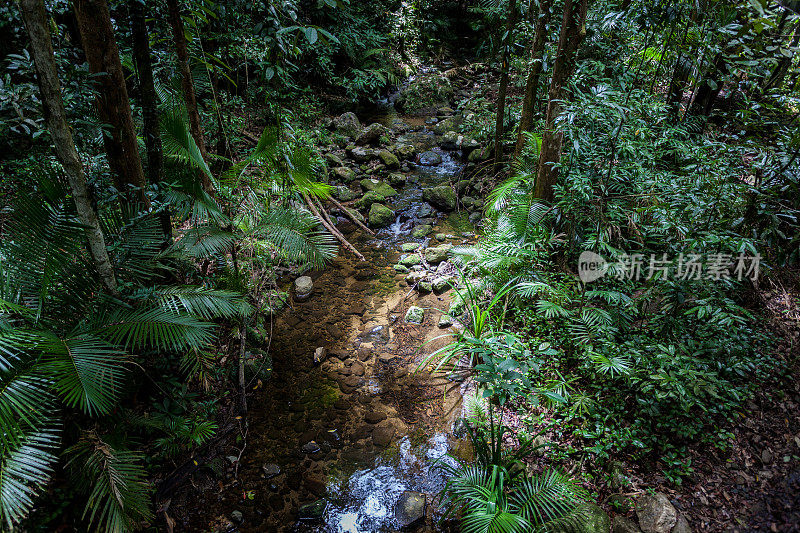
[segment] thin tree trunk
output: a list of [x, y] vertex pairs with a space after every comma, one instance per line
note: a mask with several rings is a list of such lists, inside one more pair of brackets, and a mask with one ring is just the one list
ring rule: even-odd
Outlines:
[[[789, 57], [782, 56], [766, 83], [763, 89], [765, 92], [776, 88], [779, 88], [788, 72], [794, 58], [793, 55]], [[795, 25], [793, 37], [788, 48], [791, 50], [795, 49], [800, 41], [800, 25]]]
[[538, 14], [535, 24], [535, 34], [531, 49], [531, 57], [533, 65], [527, 78], [524, 98], [515, 150], [515, 157], [519, 156], [525, 143], [525, 132], [530, 131], [533, 121], [533, 115], [540, 78], [543, 67], [543, 57], [547, 36], [547, 28], [552, 14], [553, 0], [541, 0]]
[[715, 103], [724, 83], [723, 76], [728, 70], [728, 66], [722, 53], [718, 53], [706, 78], [699, 86], [694, 100], [691, 104], [689, 112], [696, 115], [702, 115], [708, 117], [713, 109]]
[[54, 144], [56, 154], [67, 175], [78, 215], [81, 222], [84, 226], [89, 250], [104, 286], [112, 293], [116, 293], [117, 285], [113, 268], [109, 259], [104, 237], [95, 211], [89, 196], [85, 174], [66, 118], [48, 24], [43, 0], [20, 0], [19, 5], [30, 39], [32, 53], [37, 74], [45, 120]]
[[692, 19], [690, 18], [686, 23], [684, 35], [679, 50], [669, 87], [667, 93], [667, 101], [671, 116], [673, 120], [677, 121], [680, 116], [680, 105], [683, 98], [683, 94], [688, 80], [689, 70], [686, 66], [683, 51]]
[[505, 104], [509, 74], [509, 55], [513, 31], [516, 24], [517, 14], [516, 0], [510, 0], [509, 5], [509, 12], [506, 33], [503, 43], [502, 65], [501, 76], [498, 95], [494, 143], [495, 141], [494, 168], [495, 172], [499, 171], [500, 163], [502, 156], [502, 140], [504, 132]]
[[161, 139], [157, 104], [158, 100], [155, 90], [151, 59], [151, 54], [144, 12], [144, 3], [138, 0], [129, 1], [134, 60], [135, 59], [143, 118], [143, 132], [147, 154], [147, 166], [148, 176], [151, 183], [160, 183], [162, 178], [163, 160], [163, 152]]
[[555, 129], [555, 121], [562, 110], [560, 102], [564, 96], [564, 86], [574, 72], [578, 49], [586, 33], [587, 0], [566, 0], [564, 7], [564, 16], [548, 94], [549, 98], [546, 115], [541, 151], [538, 166], [534, 197], [545, 200], [551, 200], [553, 196], [553, 189], [558, 177], [558, 170], [556, 166], [560, 161], [563, 139], [563, 135]]
[[[159, 124], [158, 99], [155, 90], [148, 34], [144, 12], [144, 0], [129, 0], [133, 53], [136, 65], [140, 102], [143, 118], [143, 133], [147, 155], [147, 172], [150, 183], [157, 184], [161, 183], [163, 175], [163, 150]], [[165, 238], [164, 245], [169, 246], [172, 242], [172, 224], [168, 210], [164, 207], [158, 215]]]
[[90, 71], [98, 82], [98, 92], [96, 100], [100, 120], [109, 126], [108, 130], [104, 129], [103, 138], [110, 166], [115, 175], [119, 190], [127, 194], [132, 186], [138, 189], [138, 199], [149, 208], [149, 202], [144, 192], [145, 180], [122, 67], [106, 0], [74, 0], [74, 9], [82, 39], [83, 46]]
[[[181, 76], [182, 88], [189, 120], [190, 130], [203, 158], [207, 162], [208, 158], [199, 114], [192, 76], [189, 64], [189, 55], [181, 11], [177, 0], [167, 0], [169, 15], [169, 21], [172, 29], [174, 42]], [[213, 186], [209, 177], [204, 173], [200, 173], [204, 190], [209, 193], [213, 193]]]

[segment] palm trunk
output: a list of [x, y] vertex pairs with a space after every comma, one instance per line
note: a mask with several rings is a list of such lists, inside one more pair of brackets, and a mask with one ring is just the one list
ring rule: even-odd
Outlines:
[[146, 182], [142, 168], [135, 130], [122, 67], [106, 0], [74, 0], [74, 9], [82, 39], [83, 46], [89, 67], [98, 84], [96, 103], [100, 120], [110, 128], [104, 130], [103, 136], [109, 164], [115, 176], [118, 189], [125, 193], [129, 193], [130, 188], [138, 188], [138, 200], [149, 207], [149, 202], [144, 192]]
[[508, 20], [506, 29], [506, 33], [503, 43], [502, 68], [498, 95], [494, 141], [495, 143], [494, 166], [495, 173], [499, 170], [500, 163], [502, 156], [502, 140], [504, 132], [505, 104], [509, 74], [509, 54], [513, 31], [516, 24], [517, 13], [516, 4], [516, 0], [510, 0]]
[[558, 170], [556, 166], [560, 161], [563, 139], [563, 135], [555, 129], [555, 121], [562, 109], [560, 101], [564, 98], [564, 87], [575, 68], [577, 52], [586, 32], [587, 0], [566, 0], [564, 7], [564, 16], [548, 94], [549, 99], [547, 109], [541, 150], [538, 166], [534, 197], [545, 200], [552, 200], [554, 186], [558, 177]]
[[519, 156], [525, 143], [525, 132], [530, 131], [533, 121], [533, 115], [540, 78], [543, 67], [543, 57], [545, 45], [547, 38], [547, 28], [552, 14], [553, 0], [541, 0], [538, 15], [536, 20], [534, 40], [531, 47], [531, 57], [533, 65], [527, 79], [517, 139], [515, 149], [515, 157]]
[[84, 229], [90, 253], [103, 284], [111, 293], [116, 293], [117, 285], [113, 268], [109, 259], [103, 234], [88, 192], [85, 174], [74, 143], [71, 131], [66, 118], [48, 24], [43, 0], [19, 0], [19, 7], [29, 35], [40, 90], [45, 120], [54, 144], [56, 154], [67, 175], [78, 215]]
[[[193, 80], [189, 64], [189, 55], [181, 11], [176, 0], [167, 0], [169, 15], [169, 21], [172, 28], [173, 36], [181, 77], [182, 88], [189, 120], [190, 130], [204, 160], [208, 162], [207, 153], [197, 103]], [[200, 176], [204, 190], [209, 194], [213, 192], [213, 186], [208, 176], [200, 172]]]

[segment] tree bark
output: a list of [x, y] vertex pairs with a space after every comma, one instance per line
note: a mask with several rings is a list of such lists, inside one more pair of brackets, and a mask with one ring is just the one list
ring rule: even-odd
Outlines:
[[[788, 72], [794, 58], [782, 56], [778, 61], [778, 63], [765, 84], [764, 89], [765, 92], [776, 88], [779, 88]], [[794, 30], [794, 34], [790, 43], [789, 48], [792, 49], [796, 48], [800, 39], [800, 24], [796, 24]]]
[[104, 237], [88, 191], [85, 174], [66, 118], [48, 24], [43, 0], [20, 0], [19, 4], [21, 13], [29, 35], [41, 96], [44, 117], [54, 145], [56, 154], [67, 175], [79, 219], [84, 226], [88, 247], [96, 268], [106, 289], [113, 293], [117, 293], [117, 285], [113, 268], [109, 259]]
[[509, 54], [513, 31], [516, 24], [517, 15], [516, 0], [510, 0], [509, 5], [509, 12], [505, 37], [503, 41], [502, 67], [498, 95], [496, 118], [494, 144], [495, 142], [494, 167], [495, 172], [499, 171], [500, 163], [502, 156], [502, 140], [504, 132], [505, 104], [509, 74]]
[[553, 66], [553, 72], [549, 88], [547, 109], [541, 151], [537, 169], [537, 176], [534, 197], [548, 201], [553, 199], [553, 189], [558, 177], [558, 170], [556, 166], [560, 161], [563, 139], [563, 135], [555, 129], [555, 121], [562, 110], [561, 101], [565, 94], [564, 88], [568, 79], [572, 76], [576, 63], [577, 52], [586, 32], [587, 0], [566, 0], [564, 7], [564, 13], [559, 42]]
[[685, 88], [688, 81], [689, 71], [684, 58], [683, 49], [685, 45], [688, 34], [689, 27], [692, 21], [691, 17], [686, 23], [684, 35], [679, 49], [672, 76], [667, 93], [667, 102], [671, 117], [676, 122], [680, 116], [680, 106]]
[[[73, 0], [74, 8], [85, 53], [90, 70], [99, 84], [96, 103], [100, 120], [109, 127], [102, 132], [110, 166], [116, 178], [116, 184], [119, 190], [132, 198], [137, 198], [146, 206], [150, 206], [144, 191], [146, 183], [143, 171], [122, 67], [106, 0]], [[138, 189], [136, 195], [129, 195], [132, 187]]]
[[712, 110], [724, 83], [723, 77], [728, 71], [728, 66], [722, 53], [718, 53], [715, 58], [710, 70], [699, 86], [696, 94], [690, 108], [690, 113], [696, 115], [710, 116]]
[[158, 100], [155, 90], [149, 41], [144, 12], [144, 5], [143, 0], [131, 0], [129, 3], [130, 11], [133, 52], [136, 65], [139, 91], [143, 117], [143, 132], [147, 154], [147, 173], [151, 183], [160, 183], [162, 178], [163, 160], [163, 149], [160, 135], [159, 118], [157, 104]]
[[547, 35], [547, 28], [552, 14], [553, 0], [541, 0], [535, 26], [535, 34], [531, 49], [531, 57], [533, 65], [527, 78], [524, 98], [515, 150], [515, 158], [520, 155], [525, 143], [525, 132], [529, 132], [533, 122], [533, 115], [540, 78], [543, 67], [543, 57]]
[[[167, 0], [169, 15], [169, 20], [172, 30], [181, 77], [182, 88], [189, 120], [190, 130], [204, 160], [208, 162], [207, 153], [197, 103], [193, 80], [189, 63], [189, 55], [181, 11], [177, 0]], [[208, 176], [200, 172], [200, 176], [204, 190], [209, 194], [213, 192], [213, 186]]]

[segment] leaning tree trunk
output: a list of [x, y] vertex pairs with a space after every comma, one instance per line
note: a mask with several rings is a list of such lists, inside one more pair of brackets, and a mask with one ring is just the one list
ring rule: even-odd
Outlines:
[[[207, 153], [197, 103], [193, 80], [189, 64], [189, 55], [181, 11], [177, 0], [167, 0], [169, 15], [169, 21], [172, 28], [173, 36], [181, 77], [182, 88], [189, 120], [190, 131], [194, 140], [197, 145], [204, 160], [208, 161]], [[213, 192], [213, 186], [208, 176], [201, 171], [200, 175], [204, 190], [209, 193]]]
[[537, 170], [537, 176], [534, 197], [545, 200], [551, 200], [553, 196], [553, 189], [558, 177], [558, 170], [556, 166], [560, 161], [563, 139], [563, 134], [556, 130], [555, 121], [562, 110], [561, 101], [564, 96], [564, 87], [575, 68], [577, 52], [586, 32], [585, 26], [587, 11], [587, 0], [566, 0], [564, 7], [564, 15], [549, 90], [544, 132], [542, 138], [542, 145]]
[[494, 143], [495, 141], [494, 167], [495, 173], [499, 170], [502, 153], [502, 140], [504, 132], [505, 104], [509, 74], [509, 55], [512, 39], [512, 35], [516, 22], [517, 15], [516, 0], [510, 0], [509, 5], [509, 13], [505, 37], [503, 41], [502, 68], [498, 94]]
[[147, 206], [149, 204], [144, 189], [146, 183], [142, 167], [132, 115], [122, 67], [106, 0], [74, 0], [74, 8], [90, 72], [95, 75], [98, 85], [96, 103], [100, 120], [109, 126], [109, 130], [104, 130], [104, 142], [110, 166], [115, 175], [118, 189], [127, 194], [131, 187], [138, 188], [138, 199]]
[[701, 115], [708, 117], [713, 109], [724, 82], [723, 77], [728, 71], [728, 66], [722, 53], [718, 53], [705, 80], [702, 81], [698, 88], [694, 99], [690, 106], [689, 113], [695, 115]]
[[88, 191], [85, 174], [66, 118], [48, 24], [43, 0], [20, 0], [19, 4], [21, 13], [29, 35], [41, 96], [44, 117], [54, 145], [56, 154], [67, 175], [78, 215], [84, 229], [90, 253], [103, 284], [112, 294], [118, 290], [113, 268], [109, 259], [104, 237]]
[[687, 38], [691, 19], [688, 19], [686, 24], [683, 38], [681, 43], [671, 79], [667, 92], [667, 103], [670, 115], [675, 122], [680, 118], [680, 106], [688, 80], [689, 75], [689, 71], [683, 51]]
[[[778, 61], [776, 66], [764, 86], [764, 92], [780, 87], [785, 77], [788, 72], [794, 58], [794, 54], [787, 56], [782, 56]], [[794, 50], [800, 41], [800, 24], [796, 24], [794, 30], [794, 34], [789, 46], [789, 50]]]
[[529, 132], [533, 122], [533, 115], [540, 78], [543, 67], [543, 57], [547, 35], [547, 28], [552, 14], [553, 0], [541, 0], [535, 26], [534, 40], [531, 47], [531, 57], [533, 64], [526, 81], [526, 85], [517, 139], [515, 149], [515, 157], [519, 156], [525, 143], [525, 132]]

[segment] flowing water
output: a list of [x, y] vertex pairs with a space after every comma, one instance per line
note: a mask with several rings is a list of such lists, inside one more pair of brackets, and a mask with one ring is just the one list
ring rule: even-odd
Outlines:
[[[444, 376], [414, 372], [422, 356], [446, 342], [436, 324], [449, 305], [448, 293], [418, 295], [392, 267], [400, 257], [399, 244], [416, 240], [425, 246], [436, 232], [448, 234], [447, 243], [466, 243], [459, 230], [465, 230], [463, 216], [438, 214], [422, 201], [422, 188], [456, 181], [464, 163], [457, 153], [435, 149], [435, 137], [424, 129], [401, 136], [398, 140], [434, 149], [442, 155], [441, 165], [414, 168], [406, 174], [407, 182], [388, 204], [398, 215], [394, 224], [370, 236], [341, 217], [337, 225], [366, 257], [364, 263], [343, 251], [324, 272], [313, 273], [314, 291], [308, 302], [295, 302], [272, 321], [269, 351], [273, 359], [273, 377], [251, 396], [247, 445], [239, 460], [236, 489], [205, 490], [196, 497], [197, 515], [182, 518], [187, 530], [225, 529], [228, 516], [241, 517], [239, 531], [281, 531], [346, 533], [389, 532], [401, 529], [396, 507], [406, 490], [426, 494], [426, 517], [415, 525], [417, 531], [437, 531], [434, 498], [443, 485], [442, 463], [452, 461], [447, 453], [468, 454], [465, 442], [452, 437], [453, 424], [460, 414], [461, 383]], [[425, 308], [425, 319], [422, 325], [406, 324], [402, 318], [410, 304]], [[411, 239], [411, 230], [420, 223], [435, 226], [430, 237]], [[321, 364], [315, 366], [312, 355], [317, 347], [324, 347], [329, 355]], [[387, 122], [399, 120], [389, 104], [382, 118]]]

